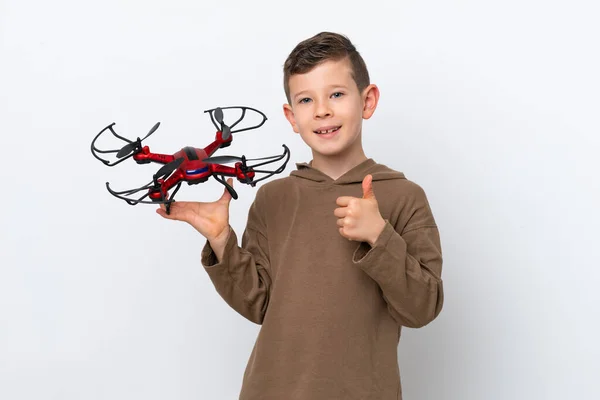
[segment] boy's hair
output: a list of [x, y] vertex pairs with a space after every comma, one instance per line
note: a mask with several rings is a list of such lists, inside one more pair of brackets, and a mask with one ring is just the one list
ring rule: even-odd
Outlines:
[[292, 75], [307, 73], [315, 67], [320, 64], [327, 61], [337, 61], [347, 57], [349, 60], [352, 72], [352, 76], [357, 85], [360, 92], [370, 84], [369, 74], [364, 60], [350, 40], [345, 36], [340, 34], [329, 32], [321, 32], [299, 43], [292, 51], [289, 55], [284, 64], [284, 89], [288, 103], [291, 103], [289, 85], [289, 80]]

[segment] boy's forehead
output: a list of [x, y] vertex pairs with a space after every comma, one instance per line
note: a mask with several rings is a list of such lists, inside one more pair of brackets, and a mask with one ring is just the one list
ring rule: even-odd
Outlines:
[[292, 95], [305, 91], [324, 89], [335, 86], [352, 87], [355, 83], [352, 74], [351, 66], [347, 59], [343, 59], [338, 61], [326, 61], [316, 66], [308, 72], [301, 74], [294, 74], [289, 79], [289, 87]]

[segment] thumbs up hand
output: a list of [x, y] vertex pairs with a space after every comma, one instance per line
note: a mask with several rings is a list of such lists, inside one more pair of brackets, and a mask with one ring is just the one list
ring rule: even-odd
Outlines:
[[372, 185], [372, 176], [367, 174], [362, 183], [363, 195], [362, 199], [350, 196], [342, 196], [337, 198], [336, 203], [339, 207], [334, 210], [334, 215], [338, 217], [337, 224], [341, 235], [349, 240], [364, 241], [373, 245], [383, 230], [385, 225], [385, 221], [380, 213], [378, 203], [376, 199]]

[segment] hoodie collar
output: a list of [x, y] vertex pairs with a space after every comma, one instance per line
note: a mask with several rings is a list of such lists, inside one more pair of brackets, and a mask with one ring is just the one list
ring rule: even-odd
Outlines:
[[404, 174], [393, 170], [384, 165], [376, 163], [371, 157], [352, 168], [335, 180], [312, 166], [312, 160], [308, 163], [296, 163], [297, 170], [292, 171], [290, 175], [303, 179], [310, 182], [320, 183], [343, 184], [361, 183], [366, 175], [371, 174], [374, 181], [390, 179], [405, 179]]

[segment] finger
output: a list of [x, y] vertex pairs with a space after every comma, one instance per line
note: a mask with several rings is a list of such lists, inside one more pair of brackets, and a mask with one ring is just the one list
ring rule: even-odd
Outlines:
[[156, 212], [163, 217], [167, 219], [174, 220], [178, 220], [183, 221], [183, 215], [185, 208], [185, 202], [176, 202], [178, 203], [172, 202], [170, 208], [168, 215], [166, 209], [166, 204], [160, 204], [160, 208], [157, 209]]
[[336, 208], [334, 211], [334, 215], [339, 218], [343, 218], [347, 216], [349, 211], [347, 207], [339, 207], [341, 208]]
[[[232, 197], [232, 196], [227, 187], [224, 187], [224, 191], [220, 199], [219, 198], [219, 202], [224, 202], [228, 203], [231, 201]], [[232, 178], [228, 178], [226, 182], [232, 187], [233, 187], [233, 180]]]
[[161, 207], [157, 209], [156, 208], [156, 213], [163, 217], [164, 218], [169, 219], [173, 219], [173, 216], [171, 215], [167, 215], [166, 210], [161, 206]]
[[354, 227], [355, 225], [356, 220], [354, 218], [350, 217], [346, 217], [339, 220], [342, 221], [343, 225], [340, 226], [345, 226], [346, 228], [350, 227]]
[[339, 231], [340, 235], [347, 239], [351, 241], [352, 240], [349, 236], [345, 234], [344, 229], [345, 228], [339, 228]]
[[341, 196], [336, 199], [336, 204], [344, 207], [349, 205], [351, 200], [355, 199], [355, 197], [349, 196]]
[[344, 218], [340, 218], [342, 219], [338, 219], [336, 222], [339, 227], [344, 227], [346, 224], [346, 222]]
[[372, 175], [368, 175], [363, 179], [362, 184], [363, 194], [363, 198], [368, 199], [374, 199], [375, 197], [372, 185]]

